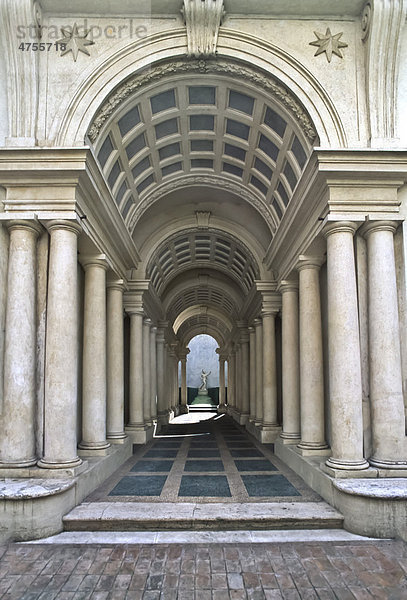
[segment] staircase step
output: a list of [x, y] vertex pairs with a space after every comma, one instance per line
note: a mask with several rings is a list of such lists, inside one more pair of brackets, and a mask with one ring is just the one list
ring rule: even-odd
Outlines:
[[64, 531], [85, 531], [196, 530], [204, 531], [209, 530], [296, 529], [337, 529], [343, 527], [343, 515], [324, 502], [290, 502], [234, 503], [172, 503], [158, 502], [154, 503], [142, 502], [90, 502], [79, 505], [64, 517]]

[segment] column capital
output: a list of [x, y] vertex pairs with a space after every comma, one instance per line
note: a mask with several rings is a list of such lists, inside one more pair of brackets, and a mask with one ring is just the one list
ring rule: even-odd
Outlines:
[[298, 292], [299, 288], [299, 282], [294, 280], [281, 280], [279, 284], [278, 289], [281, 293], [282, 294], [289, 292]]
[[300, 255], [296, 267], [297, 271], [301, 272], [299, 271], [306, 269], [312, 269], [319, 270], [326, 260], [325, 256], [320, 256]]
[[156, 338], [156, 343], [164, 345], [165, 341], [165, 336], [164, 331], [161, 327], [157, 327]]
[[250, 326], [248, 329], [249, 335], [255, 334], [255, 328], [254, 326]]
[[360, 226], [360, 224], [352, 221], [347, 221], [343, 220], [345, 221], [340, 221], [328, 222], [322, 231], [325, 238], [326, 238], [335, 233], [350, 233], [353, 235]]
[[102, 268], [106, 271], [108, 270], [109, 266], [107, 262], [105, 254], [100, 254], [98, 255], [87, 255], [79, 256], [79, 261], [85, 271], [92, 267], [96, 266]]
[[254, 319], [253, 324], [255, 328], [257, 328], [261, 326], [262, 326], [262, 318], [260, 317], [256, 317], [258, 318]]
[[75, 233], [78, 237], [82, 232], [82, 228], [80, 224], [75, 221], [67, 220], [51, 220], [46, 223], [45, 226], [50, 233], [56, 230], [66, 230], [72, 233]]
[[151, 327], [153, 323], [151, 319], [149, 317], [145, 317], [143, 321], [143, 325]]
[[144, 311], [142, 305], [139, 305], [135, 303], [133, 304], [127, 304], [126, 302], [125, 307], [125, 312], [131, 317], [137, 315], [143, 317], [145, 316]]
[[389, 231], [394, 234], [400, 224], [400, 221], [386, 220], [376, 220], [378, 221], [368, 220], [363, 226], [361, 230], [362, 235], [366, 238], [368, 238], [370, 234], [379, 231]]
[[27, 230], [33, 233], [37, 236], [43, 231], [43, 229], [38, 221], [34, 220], [14, 220], [14, 219], [7, 222], [7, 228], [9, 232], [17, 230]]
[[112, 281], [108, 281], [106, 285], [107, 290], [117, 290], [123, 292], [125, 291], [126, 287], [124, 280], [120, 279]]

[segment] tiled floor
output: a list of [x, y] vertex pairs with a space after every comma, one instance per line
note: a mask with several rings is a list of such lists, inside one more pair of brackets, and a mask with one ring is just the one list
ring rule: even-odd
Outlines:
[[228, 417], [215, 415], [209, 419], [207, 414], [201, 421], [192, 423], [186, 418], [184, 423], [174, 423], [166, 427], [165, 431], [145, 446], [135, 447], [135, 454], [126, 464], [89, 497], [87, 501], [113, 501], [202, 502], [266, 502], [271, 500], [292, 501], [319, 501], [320, 497], [307, 487], [304, 482], [274, 456], [272, 445], [261, 445]]

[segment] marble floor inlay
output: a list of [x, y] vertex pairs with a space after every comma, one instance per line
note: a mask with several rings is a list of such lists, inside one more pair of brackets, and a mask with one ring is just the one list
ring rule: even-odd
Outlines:
[[196, 502], [200, 503], [223, 502], [266, 502], [271, 500], [285, 502], [314, 502], [322, 499], [273, 454], [273, 444], [263, 445], [227, 416], [220, 418], [216, 416], [192, 423], [170, 423], [148, 444], [134, 446], [134, 455], [85, 500], [92, 502]]

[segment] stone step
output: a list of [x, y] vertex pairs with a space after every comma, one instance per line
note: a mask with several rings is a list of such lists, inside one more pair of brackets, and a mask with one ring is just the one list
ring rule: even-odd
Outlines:
[[157, 502], [153, 503], [143, 502], [85, 502], [75, 508], [63, 518], [65, 531], [124, 531], [197, 530], [201, 531], [210, 530], [299, 529], [337, 529], [343, 527], [343, 515], [324, 502], [278, 502], [246, 503], [173, 503]]

